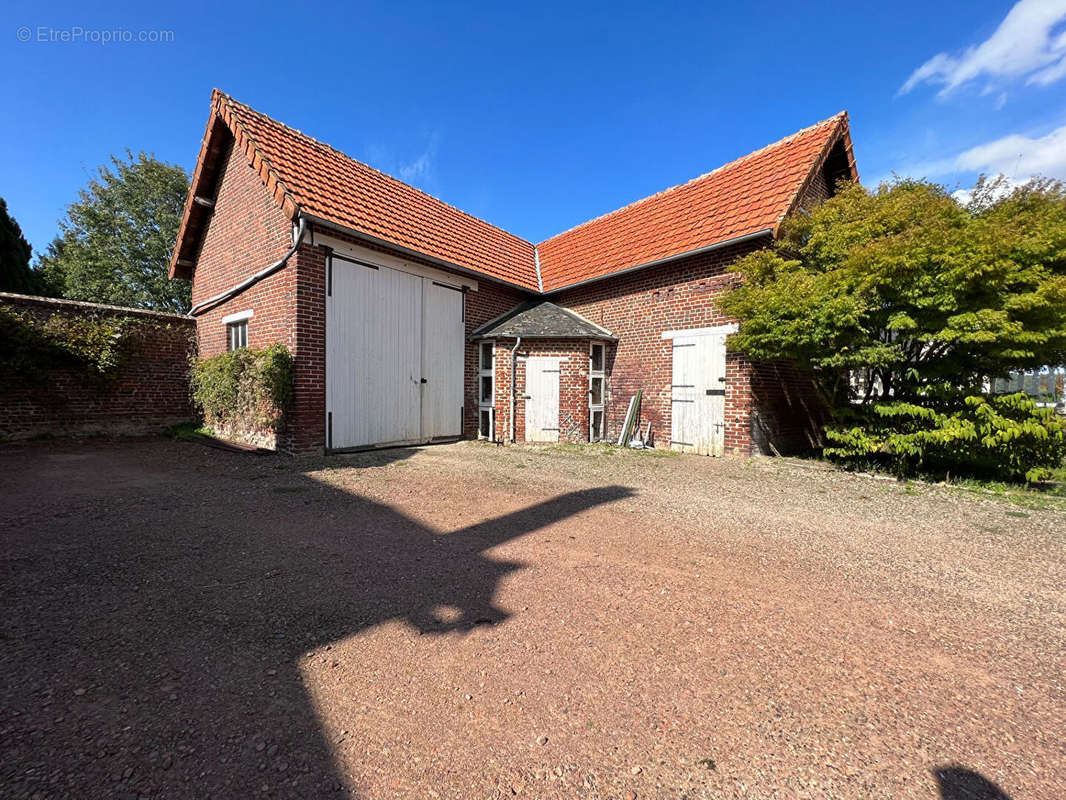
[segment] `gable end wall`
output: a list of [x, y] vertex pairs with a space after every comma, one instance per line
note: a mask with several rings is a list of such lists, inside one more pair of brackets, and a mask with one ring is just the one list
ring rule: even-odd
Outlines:
[[[197, 262], [192, 287], [192, 301], [194, 305], [230, 288], [281, 258], [291, 246], [291, 224], [275, 203], [241, 151], [231, 147], [220, 175], [214, 210], [206, 229]], [[196, 317], [200, 357], [210, 357], [226, 350], [226, 330], [221, 320], [224, 316], [254, 308], [254, 316], [248, 323], [249, 345], [256, 348], [279, 342], [291, 349], [295, 346], [295, 275], [288, 269], [275, 274], [238, 296]]]

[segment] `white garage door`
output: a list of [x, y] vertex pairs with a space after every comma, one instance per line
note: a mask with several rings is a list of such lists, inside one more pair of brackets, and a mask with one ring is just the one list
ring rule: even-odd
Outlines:
[[326, 372], [327, 418], [327, 446], [336, 449], [425, 441], [461, 435], [462, 422], [464, 342], [462, 291], [427, 278], [368, 262], [359, 262], [333, 255], [327, 289]]

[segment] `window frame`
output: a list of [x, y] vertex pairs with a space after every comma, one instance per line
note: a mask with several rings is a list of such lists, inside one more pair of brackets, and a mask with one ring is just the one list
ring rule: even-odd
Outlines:
[[[478, 342], [478, 370], [477, 374], [478, 410], [478, 438], [495, 442], [495, 381], [496, 341], [485, 339]], [[481, 414], [488, 411], [489, 423], [487, 434], [482, 431]], [[485, 378], [488, 378], [490, 389], [488, 399], [483, 396], [482, 386]], [[492, 354], [487, 366], [483, 356], [486, 345]]]
[[[590, 442], [603, 441], [605, 437], [606, 373], [606, 342], [598, 341], [590, 341], [589, 352], [589, 380], [588, 399], [589, 403], [588, 434]], [[593, 421], [597, 411], [600, 415], [600, 435], [598, 439], [593, 438]], [[598, 403], [593, 403], [593, 383], [597, 378], [600, 382], [600, 394]], [[600, 357], [600, 369], [594, 369], [594, 360], [593, 355], [597, 347], [601, 348]]]
[[[227, 351], [232, 351], [248, 346], [249, 326], [249, 321], [254, 315], [254, 309], [248, 309], [243, 311], [223, 316], [221, 321], [225, 328], [226, 336]], [[240, 343], [234, 346], [234, 334], [239, 331], [243, 332], [238, 335], [237, 339]]]
[[227, 345], [227, 351], [231, 352], [248, 346], [248, 319], [247, 318], [226, 323]]

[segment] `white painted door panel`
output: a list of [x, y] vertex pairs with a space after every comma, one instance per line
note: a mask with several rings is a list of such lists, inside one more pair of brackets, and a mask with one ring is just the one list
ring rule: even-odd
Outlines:
[[722, 455], [724, 451], [725, 334], [703, 334], [685, 335], [680, 331], [673, 339], [672, 397], [671, 408], [671, 444], [674, 449], [706, 455]]
[[533, 442], [557, 442], [559, 438], [559, 401], [560, 379], [560, 359], [555, 357], [529, 357], [526, 362], [525, 420], [526, 428], [526, 440]]
[[330, 446], [335, 449], [385, 443], [420, 440], [421, 435], [422, 278], [383, 267], [376, 269], [335, 258], [332, 265], [331, 292], [327, 299], [327, 401]]
[[422, 387], [422, 438], [429, 439], [460, 436], [462, 431], [462, 416], [465, 348], [463, 314], [463, 295], [461, 291], [423, 278], [423, 372], [426, 382]]

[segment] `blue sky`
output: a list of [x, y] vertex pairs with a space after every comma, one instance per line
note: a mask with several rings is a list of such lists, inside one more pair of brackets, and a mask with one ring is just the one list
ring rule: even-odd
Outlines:
[[[37, 252], [53, 238], [65, 207], [109, 154], [143, 149], [192, 171], [213, 86], [354, 156], [534, 242], [703, 172], [847, 108], [860, 172], [868, 184], [896, 173], [922, 175], [959, 187], [969, 186], [978, 172], [1002, 172], [1019, 181], [1035, 171], [1066, 178], [1066, 0], [860, 3], [654, 3], [406, 3], [402, 4], [316, 3], [314, 12], [292, 3], [74, 3], [8, 2], [0, 53], [6, 123], [0, 129], [3, 171], [0, 191]], [[170, 31], [170, 42], [99, 42], [106, 32]], [[80, 27], [81, 41], [47, 41]]]

